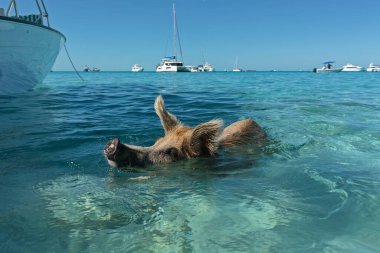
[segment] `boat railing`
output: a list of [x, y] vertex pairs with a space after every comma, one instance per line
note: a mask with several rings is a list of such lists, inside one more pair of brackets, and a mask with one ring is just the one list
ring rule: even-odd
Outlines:
[[[44, 20], [45, 18], [48, 27], [50, 27], [50, 23], [48, 13], [45, 5], [43, 0], [35, 0], [35, 2], [39, 12], [39, 14], [35, 14], [27, 15], [23, 16], [19, 14], [19, 11], [17, 5], [17, 1], [15, 0], [11, 0], [8, 6], [7, 10], [5, 14], [6, 17], [11, 17], [20, 19], [26, 21], [39, 24], [40, 25], [44, 25]], [[14, 16], [11, 16], [12, 10], [14, 11]], [[2, 14], [0, 11], [0, 15]]]

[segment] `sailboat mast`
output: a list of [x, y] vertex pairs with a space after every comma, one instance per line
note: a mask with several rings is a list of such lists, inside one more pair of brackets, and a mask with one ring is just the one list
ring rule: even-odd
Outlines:
[[178, 31], [178, 26], [176, 16], [175, 5], [173, 2], [173, 24], [174, 22], [173, 29], [173, 42], [174, 54], [176, 57], [177, 59], [177, 42], [178, 44], [180, 57], [180, 61], [183, 62], [183, 57], [181, 44], [179, 30]]
[[173, 2], [173, 56], [175, 56], [177, 60], [177, 56], [176, 53], [177, 55], [176, 42], [176, 29], [177, 31], [176, 26], [176, 18], [175, 5]]

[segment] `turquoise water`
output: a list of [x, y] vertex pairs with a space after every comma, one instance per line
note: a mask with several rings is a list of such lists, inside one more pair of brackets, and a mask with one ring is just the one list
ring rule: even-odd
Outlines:
[[[169, 74], [112, 72], [84, 73], [85, 82], [80, 82], [73, 72], [51, 72], [45, 81], [32, 92], [11, 97], [0, 97], [0, 252], [356, 252], [380, 252], [380, 73], [344, 73], [320, 75], [306, 72], [196, 73]], [[217, 158], [197, 159], [165, 165], [122, 171], [110, 168], [102, 155], [102, 149], [109, 139], [117, 137], [126, 143], [138, 145], [151, 145], [163, 132], [153, 108], [154, 98], [163, 93], [167, 108], [185, 124], [193, 125], [216, 118], [223, 118], [226, 125], [240, 119], [253, 118], [265, 129], [270, 137], [269, 145], [259, 150], [247, 147], [221, 151]]]

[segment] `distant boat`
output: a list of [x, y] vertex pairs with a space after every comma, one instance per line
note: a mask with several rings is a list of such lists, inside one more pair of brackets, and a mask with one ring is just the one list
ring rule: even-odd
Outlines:
[[238, 57], [236, 57], [235, 62], [235, 63], [234, 67], [232, 71], [235, 72], [240, 72], [244, 71], [240, 68], [238, 68]]
[[52, 68], [62, 45], [65, 43], [66, 39], [62, 33], [50, 27], [50, 23], [47, 11], [43, 0], [36, 0], [37, 14], [23, 15], [19, 14], [17, 0], [1, 1], [0, 6], [6, 2], [9, 3], [7, 9], [0, 8], [0, 94], [13, 94], [30, 90], [36, 85], [42, 82]]
[[198, 66], [199, 72], [211, 72], [215, 71], [214, 67], [210, 64], [207, 62], [205, 62], [204, 65], [202, 65]]
[[215, 71], [214, 67], [205, 60], [204, 55], [203, 58], [203, 63], [204, 61], [203, 65], [193, 66], [187, 66], [190, 70], [190, 72], [211, 72]]
[[366, 70], [368, 72], [380, 72], [380, 65], [374, 64], [372, 62]]
[[85, 65], [83, 69], [84, 72], [100, 72], [100, 69], [96, 67], [93, 67], [92, 69], [86, 65]]
[[214, 67], [206, 61], [205, 57], [204, 56], [203, 54], [203, 65], [199, 65], [198, 67], [198, 71], [201, 72], [211, 72], [215, 71]]
[[331, 73], [338, 72], [342, 71], [342, 68], [333, 68], [333, 63], [336, 63], [333, 61], [329, 61], [322, 63], [324, 64], [323, 67], [319, 68], [315, 68], [314, 67], [313, 72], [318, 73]]
[[347, 64], [344, 66], [343, 67], [341, 71], [344, 72], [358, 72], [363, 70], [363, 68], [359, 66], [356, 66], [351, 64]]
[[156, 68], [156, 72], [190, 72], [190, 68], [184, 66], [183, 62], [179, 61], [177, 61], [176, 56], [168, 56], [164, 58], [163, 58], [161, 62]]
[[134, 64], [132, 67], [131, 71], [134, 72], [140, 72], [144, 71], [144, 69], [141, 65], [137, 64]]
[[187, 66], [188, 69], [190, 69], [190, 72], [200, 72], [200, 67], [202, 67], [202, 65], [198, 65], [200, 66]]
[[[183, 62], [181, 43], [180, 42], [176, 16], [175, 7], [174, 2], [173, 5], [173, 47], [174, 55], [172, 56], [167, 56], [163, 58], [156, 68], [156, 72], [191, 72], [190, 68], [186, 67]], [[180, 53], [181, 61], [177, 61], [176, 50], [176, 45], [178, 41], [178, 44]]]

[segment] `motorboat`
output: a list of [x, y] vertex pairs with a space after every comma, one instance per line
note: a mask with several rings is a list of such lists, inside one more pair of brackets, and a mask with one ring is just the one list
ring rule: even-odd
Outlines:
[[[175, 6], [173, 2], [173, 44], [174, 52], [173, 56], [168, 56], [164, 57], [161, 61], [156, 67], [156, 72], [190, 72], [191, 70], [190, 68], [185, 66], [183, 62], [182, 51], [177, 24]], [[181, 61], [177, 59], [177, 43], [178, 45], [180, 56]]]
[[215, 71], [214, 67], [210, 64], [204, 60], [204, 64], [203, 65], [193, 66], [187, 66], [188, 69], [190, 69], [190, 72], [211, 72]]
[[190, 69], [190, 72], [200, 72], [200, 69], [201, 65], [197, 66], [187, 66], [188, 69]]
[[90, 69], [86, 64], [83, 69], [84, 72], [89, 72], [90, 70]]
[[211, 72], [215, 71], [215, 68], [210, 64], [206, 62], [203, 66], [203, 71], [206, 72]]
[[366, 70], [368, 72], [380, 72], [380, 65], [374, 64], [372, 62]]
[[131, 71], [134, 72], [140, 72], [144, 71], [144, 69], [141, 65], [137, 64], [134, 64], [132, 67]]
[[347, 64], [344, 66], [343, 66], [341, 71], [344, 72], [358, 72], [363, 70], [363, 68], [362, 67], [353, 65], [348, 63], [349, 64]]
[[16, 0], [10, 0], [6, 10], [0, 5], [0, 94], [4, 95], [24, 92], [31, 89], [36, 85], [42, 82], [46, 76], [51, 70], [60, 51], [66, 40], [65, 36], [61, 32], [50, 27], [50, 23], [47, 11], [43, 0], [36, 0], [35, 3], [39, 13], [33, 14], [22, 15], [19, 10]]
[[323, 67], [319, 68], [315, 68], [314, 67], [313, 72], [318, 73], [334, 73], [342, 71], [342, 68], [333, 68], [333, 63], [336, 63], [333, 61], [328, 61], [323, 63]]
[[94, 72], [100, 72], [100, 69], [96, 67], [93, 67], [92, 70]]
[[199, 72], [211, 72], [215, 71], [214, 67], [210, 64], [207, 62], [204, 63], [206, 64], [198, 66], [198, 68]]

